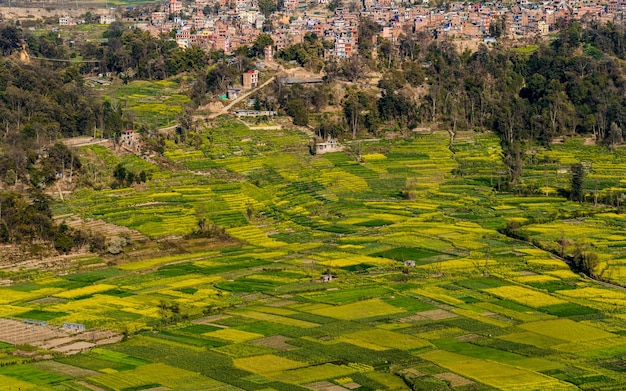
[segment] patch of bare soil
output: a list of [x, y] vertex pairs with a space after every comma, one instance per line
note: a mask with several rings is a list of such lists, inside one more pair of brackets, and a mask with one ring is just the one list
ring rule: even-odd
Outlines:
[[249, 342], [254, 344], [272, 348], [280, 350], [287, 350], [296, 348], [296, 347], [285, 342], [291, 338], [280, 335], [276, 335], [251, 341]]
[[440, 380], [443, 380], [449, 382], [451, 387], [457, 387], [466, 386], [474, 384], [474, 382], [459, 375], [449, 372], [444, 372], [446, 373], [435, 374], [434, 377]]
[[63, 140], [63, 144], [69, 147], [76, 147], [92, 145], [103, 145], [108, 148], [113, 148], [113, 144], [112, 140], [95, 138], [88, 136], [80, 136], [76, 137], [70, 138]]
[[431, 320], [442, 320], [457, 317], [457, 315], [442, 309], [439, 309], [435, 310], [425, 311], [417, 313], [417, 315], [424, 317]]
[[400, 372], [400, 373], [412, 376], [413, 377], [422, 377], [427, 375], [427, 374], [417, 370], [418, 369], [412, 368], [408, 368], [401, 371]]
[[564, 137], [560, 136], [562, 137], [557, 137], [553, 138], [550, 142], [552, 144], [563, 144], [564, 142]]
[[218, 315], [214, 315], [201, 318], [193, 320], [192, 323], [196, 324], [209, 325], [210, 325], [222, 328], [228, 328], [228, 326], [221, 325], [212, 323], [219, 320], [228, 318], [232, 317], [230, 315], [220, 314]]
[[[200, 112], [207, 112], [211, 113], [216, 112], [220, 112], [224, 107], [223, 103], [219, 101], [214, 101], [206, 104], [202, 106], [198, 107], [197, 111]], [[194, 116], [194, 119], [199, 119], [204, 120], [204, 116]]]
[[90, 231], [94, 233], [100, 233], [106, 237], [104, 238], [110, 238], [116, 236], [127, 236], [134, 242], [145, 242], [149, 240], [149, 238], [137, 231], [126, 227], [108, 223], [102, 220], [94, 219], [82, 219], [77, 215], [55, 216], [56, 222], [64, 221], [67, 226], [71, 228], [84, 230], [85, 231]]
[[459, 53], [463, 53], [464, 51], [469, 49], [472, 53], [473, 52], [477, 51], [479, 46], [483, 41], [479, 39], [474, 39], [460, 40], [456, 39], [450, 41], [455, 47]]
[[87, 378], [85, 377], [100, 375], [101, 373], [99, 372], [82, 368], [71, 365], [61, 363], [54, 361], [41, 361], [30, 364], [36, 368], [46, 371], [49, 371], [65, 375], [70, 377], [77, 378]]
[[322, 382], [311, 383], [304, 386], [308, 388], [317, 391], [347, 391], [348, 389], [330, 382], [326, 381], [320, 381]]
[[[70, 254], [59, 254], [53, 249], [42, 249], [37, 255], [33, 255], [30, 249], [17, 245], [0, 245], [0, 270], [5, 271], [14, 272], [43, 269], [47, 271], [53, 271], [59, 274], [64, 274], [73, 269], [78, 261], [83, 260], [89, 254], [86, 247]], [[9, 285], [13, 282], [9, 280], [1, 280], [0, 285]], [[84, 267], [98, 267], [97, 263]]]
[[325, 76], [325, 72], [321, 72], [319, 73], [310, 71], [305, 68], [301, 67], [292, 68], [284, 69], [280, 72], [287, 76], [293, 78], [303, 78], [301, 79], [317, 78]]
[[476, 334], [464, 334], [466, 335], [462, 335], [455, 338], [458, 340], [466, 342], [469, 341], [476, 339], [481, 337], [480, 336]]
[[37, 323], [5, 319], [0, 319], [0, 341], [16, 345], [26, 344], [38, 347], [42, 349], [54, 351], [65, 354], [75, 354], [93, 347], [118, 342], [122, 339], [122, 335], [111, 331], [93, 331], [76, 332], [63, 328], [46, 324], [45, 322]]
[[596, 144], [596, 137], [592, 135], [593, 136], [591, 136], [584, 138], [584, 145], [591, 146], [597, 145]]

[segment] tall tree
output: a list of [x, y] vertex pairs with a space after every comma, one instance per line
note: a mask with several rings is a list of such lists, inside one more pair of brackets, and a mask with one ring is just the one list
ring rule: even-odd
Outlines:
[[266, 18], [269, 18], [272, 13], [277, 10], [277, 2], [274, 0], [258, 0], [258, 4], [260, 11], [264, 14]]
[[11, 25], [7, 24], [0, 24], [0, 51], [4, 56], [9, 55], [14, 51], [20, 48], [23, 39], [23, 35], [21, 29]]
[[570, 199], [573, 201], [580, 202], [584, 201], [584, 183], [586, 174], [584, 166], [580, 163], [576, 163], [571, 166], [571, 188]]
[[287, 114], [291, 116], [295, 125], [306, 126], [308, 125], [309, 118], [308, 117], [308, 109], [303, 99], [292, 99], [287, 104]]

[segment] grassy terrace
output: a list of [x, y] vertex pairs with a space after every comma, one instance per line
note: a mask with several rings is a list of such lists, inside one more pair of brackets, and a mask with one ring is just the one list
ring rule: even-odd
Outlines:
[[172, 79], [153, 82], [147, 81], [133, 81], [126, 85], [97, 86], [116, 108], [118, 105], [127, 113], [137, 120], [147, 124], [152, 128], [157, 128], [170, 126], [175, 124], [182, 110], [182, 107], [190, 102], [189, 98], [180, 92], [181, 79]]
[[[200, 216], [226, 229], [240, 244], [121, 263], [107, 269], [59, 277], [45, 276], [21, 285], [0, 288], [1, 317], [45, 319], [55, 325], [66, 321], [131, 332], [129, 340], [75, 356], [55, 358], [56, 366], [37, 363], [0, 367], [0, 385], [27, 390], [83, 390], [88, 384], [107, 390], [138, 390], [162, 387], [178, 390], [321, 390], [333, 386], [363, 390], [470, 390], [617, 389], [626, 382], [622, 357], [626, 352], [625, 291], [605, 287], [572, 273], [564, 262], [530, 244], [505, 237], [496, 231], [511, 220], [529, 223], [522, 228], [536, 240], [552, 243], [563, 235], [592, 243], [601, 255], [604, 275], [624, 284], [621, 215], [608, 208], [571, 203], [550, 190], [547, 195], [524, 196], [494, 192], [502, 166], [499, 140], [492, 134], [461, 134], [450, 148], [448, 134], [416, 135], [409, 139], [362, 144], [362, 163], [349, 152], [309, 156], [306, 136], [288, 129], [253, 131], [228, 120], [219, 128], [207, 129], [201, 149], [184, 149], [172, 144], [165, 155], [179, 168], [171, 172], [130, 157], [126, 163], [149, 171], [153, 177], [144, 187], [76, 193], [62, 209], [132, 228], [152, 238], [190, 233]], [[618, 186], [623, 166], [620, 153], [570, 142], [537, 152], [555, 163], [530, 165], [524, 180], [529, 183], [548, 176], [552, 188], [568, 180], [556, 170], [580, 159], [594, 161], [588, 180], [602, 179], [609, 186]], [[191, 320], [162, 328], [162, 320], [172, 315], [161, 304], [176, 304]], [[120, 160], [97, 147], [83, 150], [97, 164], [112, 166]], [[0, 361], [14, 361], [10, 346], [0, 346]], [[338, 278], [329, 283], [317, 282], [326, 269]], [[415, 268], [403, 268], [405, 260], [415, 260]]]

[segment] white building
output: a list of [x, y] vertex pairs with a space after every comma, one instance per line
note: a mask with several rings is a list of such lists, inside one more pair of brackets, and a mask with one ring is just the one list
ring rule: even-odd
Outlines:
[[59, 18], [59, 25], [64, 26], [73, 26], [77, 24], [76, 20], [73, 18], [69, 16], [64, 16]]
[[108, 25], [116, 21], [116, 19], [114, 15], [101, 15], [100, 18], [100, 24], [107, 25]]

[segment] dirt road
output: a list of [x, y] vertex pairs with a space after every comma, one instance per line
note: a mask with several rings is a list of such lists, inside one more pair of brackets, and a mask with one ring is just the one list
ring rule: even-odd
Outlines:
[[207, 118], [211, 119], [215, 118], [220, 115], [225, 114], [235, 105], [247, 97], [254, 92], [263, 88], [275, 80], [275, 75], [265, 82], [256, 88], [249, 91], [243, 94], [224, 107], [218, 112], [209, 114]]
[[79, 147], [86, 146], [90, 145], [103, 144], [110, 142], [110, 139], [105, 139], [95, 138], [87, 136], [82, 136], [78, 137], [69, 138], [62, 141], [66, 146]]

